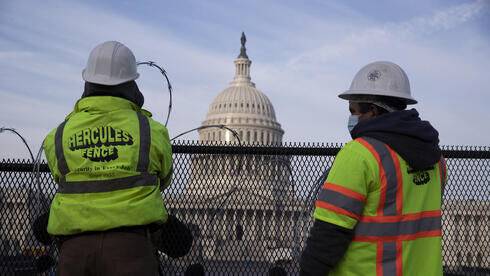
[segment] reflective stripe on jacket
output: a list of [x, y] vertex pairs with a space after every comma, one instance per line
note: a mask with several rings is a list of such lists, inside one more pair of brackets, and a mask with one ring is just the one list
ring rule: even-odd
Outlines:
[[164, 188], [170, 184], [172, 160], [171, 146], [166, 128], [150, 118], [151, 114], [139, 108], [131, 102], [121, 98], [106, 96], [83, 98], [77, 102], [74, 110], [59, 127], [50, 132], [44, 143], [45, 153], [52, 173], [58, 185], [58, 189], [51, 205], [48, 227], [48, 233], [55, 235], [68, 235], [91, 231], [101, 231], [124, 226], [146, 225], [152, 223], [164, 223], [168, 217], [161, 195], [160, 184]]
[[320, 220], [354, 230], [355, 236], [346, 253], [338, 265], [329, 275], [375, 275], [379, 276], [424, 275], [442, 275], [441, 226], [441, 186], [445, 179], [445, 164], [441, 156], [441, 161], [425, 171], [414, 172], [404, 160], [386, 144], [371, 138], [358, 138], [345, 146], [337, 156], [325, 183], [318, 196], [314, 217]]

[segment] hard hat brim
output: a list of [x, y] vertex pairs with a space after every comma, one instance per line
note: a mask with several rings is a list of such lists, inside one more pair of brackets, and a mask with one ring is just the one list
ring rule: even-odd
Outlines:
[[135, 80], [139, 78], [139, 73], [136, 73], [134, 76], [126, 78], [117, 78], [111, 77], [104, 75], [92, 75], [86, 74], [86, 70], [84, 69], [83, 68], [82, 74], [82, 78], [87, 82], [105, 85], [112, 86], [124, 83], [130, 81]]
[[399, 93], [394, 92], [386, 93], [386, 91], [364, 90], [348, 90], [338, 95], [339, 98], [346, 100], [356, 100], [357, 96], [364, 95], [383, 96], [397, 98], [403, 100], [404, 100], [407, 105], [416, 104], [417, 104], [417, 100], [416, 100], [410, 96], [409, 96]]

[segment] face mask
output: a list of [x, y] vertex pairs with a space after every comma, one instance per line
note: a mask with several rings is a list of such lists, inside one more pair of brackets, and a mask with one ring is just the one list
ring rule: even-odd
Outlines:
[[352, 132], [353, 128], [358, 124], [359, 120], [359, 115], [350, 115], [348, 121], [348, 128], [349, 132]]

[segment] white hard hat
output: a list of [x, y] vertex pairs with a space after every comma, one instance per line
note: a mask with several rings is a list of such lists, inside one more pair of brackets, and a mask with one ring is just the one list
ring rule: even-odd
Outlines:
[[362, 95], [369, 95], [386, 96], [398, 98], [404, 100], [406, 104], [416, 104], [417, 102], [411, 95], [408, 77], [401, 67], [391, 62], [383, 61], [377, 61], [364, 66], [355, 76], [351, 84], [350, 89], [340, 94], [339, 97], [348, 100], [353, 100]]
[[140, 76], [137, 72], [137, 65], [135, 57], [129, 48], [117, 41], [107, 41], [95, 47], [91, 52], [88, 59], [86, 67], [82, 72], [82, 76], [85, 81], [98, 84], [109, 85], [116, 85], [136, 79]]

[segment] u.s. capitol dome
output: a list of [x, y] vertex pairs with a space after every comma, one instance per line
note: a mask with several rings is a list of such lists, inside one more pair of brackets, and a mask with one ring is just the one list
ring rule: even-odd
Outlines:
[[[235, 75], [229, 86], [216, 96], [210, 106], [206, 117], [201, 126], [225, 125], [238, 133], [242, 142], [265, 144], [278, 143], [282, 142], [284, 132], [276, 118], [274, 107], [268, 97], [262, 92], [256, 88], [255, 83], [251, 82], [250, 70], [252, 61], [247, 56], [245, 45], [246, 39], [242, 33], [242, 44], [240, 53], [235, 61]], [[230, 131], [225, 129], [213, 128], [204, 128], [199, 131], [200, 141], [224, 141], [229, 142], [235, 139]]]

